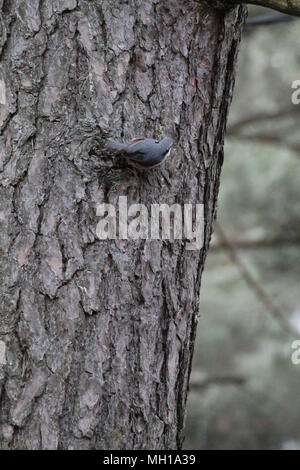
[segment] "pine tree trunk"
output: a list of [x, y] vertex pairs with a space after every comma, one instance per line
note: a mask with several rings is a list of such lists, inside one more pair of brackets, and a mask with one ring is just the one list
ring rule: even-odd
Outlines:
[[[196, 330], [201, 277], [212, 232], [223, 156], [223, 143], [228, 107], [231, 100], [237, 51], [245, 12], [243, 7], [236, 7], [227, 13], [215, 10], [205, 2], [185, 0], [158, 1], [154, 0], [64, 0], [42, 1], [0, 0], [1, 19], [0, 114], [0, 395], [0, 449], [176, 449], [182, 446], [187, 391]], [[130, 240], [102, 241], [96, 238], [97, 204], [105, 202], [116, 204], [119, 196], [128, 196], [128, 203], [205, 204], [205, 243], [201, 251], [187, 251], [184, 241]], [[134, 172], [102, 152], [107, 134], [126, 141], [137, 135], [173, 137], [175, 143], [171, 156], [163, 166], [146, 174]]]

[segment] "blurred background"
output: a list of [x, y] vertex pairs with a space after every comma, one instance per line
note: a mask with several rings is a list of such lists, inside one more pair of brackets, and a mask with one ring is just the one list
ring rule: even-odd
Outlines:
[[[300, 338], [300, 107], [291, 103], [292, 83], [300, 78], [300, 19], [292, 22], [245, 28], [240, 55], [236, 86], [228, 127], [224, 165], [219, 200], [218, 219], [202, 282], [199, 323], [188, 404], [185, 449], [300, 449], [300, 367], [292, 364], [292, 343]], [[271, 12], [258, 7], [249, 7], [250, 17]]]

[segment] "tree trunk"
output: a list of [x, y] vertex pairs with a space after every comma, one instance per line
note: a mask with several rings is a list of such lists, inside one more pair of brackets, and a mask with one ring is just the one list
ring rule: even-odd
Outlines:
[[[186, 400], [197, 322], [201, 276], [212, 232], [223, 156], [223, 142], [228, 106], [231, 101], [236, 57], [245, 10], [240, 5], [227, 12], [217, 11], [205, 2], [185, 0], [139, 0], [121, 1], [55, 0], [48, 2], [41, 0], [0, 0], [1, 19], [0, 118], [1, 129], [0, 146], [0, 388], [0, 440], [2, 449], [176, 449], [182, 446]], [[100, 240], [96, 238], [97, 203], [117, 204], [118, 196], [127, 196], [129, 203], [205, 204], [205, 238], [203, 250], [188, 251], [184, 241], [138, 240]], [[103, 148], [107, 134], [126, 141], [137, 135], [172, 137], [175, 142], [171, 156], [161, 168], [142, 173], [133, 172], [118, 160], [105, 156]]]

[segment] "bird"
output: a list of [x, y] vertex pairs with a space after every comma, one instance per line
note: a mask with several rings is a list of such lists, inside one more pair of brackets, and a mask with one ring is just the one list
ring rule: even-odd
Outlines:
[[141, 137], [137, 137], [128, 143], [123, 143], [113, 140], [109, 140], [106, 147], [107, 151], [120, 155], [126, 158], [131, 165], [140, 170], [147, 170], [155, 168], [165, 161], [165, 159], [169, 156], [173, 143], [172, 139], [166, 137], [159, 141], [154, 139]]

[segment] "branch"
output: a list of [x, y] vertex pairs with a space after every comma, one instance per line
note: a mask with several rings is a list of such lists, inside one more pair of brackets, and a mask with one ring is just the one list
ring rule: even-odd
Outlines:
[[252, 27], [270, 25], [289, 22], [297, 20], [297, 18], [293, 16], [285, 14], [277, 13], [279, 14], [265, 15], [257, 16], [248, 18], [246, 21], [246, 26], [248, 27]]
[[[289, 237], [281, 236], [266, 238], [256, 239], [239, 239], [231, 240], [232, 245], [234, 245], [236, 249], [241, 250], [249, 250], [254, 249], [256, 250], [262, 248], [264, 249], [267, 248], [281, 247], [287, 245], [295, 246], [296, 245], [300, 245], [300, 236]], [[220, 241], [216, 244], [211, 244], [210, 250], [216, 252], [222, 250], [227, 249], [227, 245]]]
[[227, 130], [227, 135], [236, 135], [238, 130], [239, 130], [245, 126], [252, 124], [256, 124], [259, 122], [281, 119], [284, 115], [290, 117], [291, 114], [298, 114], [300, 110], [298, 106], [290, 105], [285, 108], [280, 109], [274, 113], [256, 113], [243, 118], [236, 122], [230, 125]]
[[298, 143], [287, 142], [283, 140], [280, 136], [273, 134], [264, 134], [260, 133], [260, 134], [251, 135], [241, 134], [231, 134], [230, 137], [235, 138], [239, 140], [248, 140], [252, 143], [256, 142], [257, 143], [267, 144], [275, 146], [275, 144], [278, 148], [278, 144], [287, 148], [287, 149], [297, 153], [300, 153], [300, 144]]
[[235, 247], [228, 238], [226, 234], [221, 226], [218, 222], [215, 222], [215, 230], [220, 241], [226, 249], [232, 261], [238, 269], [241, 275], [251, 289], [255, 295], [261, 302], [269, 313], [280, 323], [284, 330], [292, 336], [298, 337], [299, 331], [293, 327], [285, 317], [281, 311], [273, 301], [273, 299], [266, 293], [264, 289], [259, 283], [248, 269], [245, 263], [241, 259], [237, 252]]
[[189, 386], [191, 390], [195, 391], [201, 389], [206, 388], [210, 386], [229, 385], [233, 385], [238, 386], [247, 384], [247, 378], [243, 376], [235, 375], [225, 375], [207, 376], [203, 374], [196, 371], [192, 373]]
[[274, 113], [256, 113], [249, 116], [244, 117], [238, 121], [233, 123], [228, 126], [227, 131], [227, 135], [233, 134], [234, 136], [238, 130], [250, 124], [257, 124], [258, 122], [269, 121], [279, 119], [286, 116], [290, 117], [291, 114], [298, 114], [300, 110], [299, 111], [299, 107], [290, 105], [285, 108], [280, 109]]
[[300, 16], [300, 0], [228, 0], [223, 3], [239, 4], [251, 4], [273, 9], [287, 14], [296, 16]]

